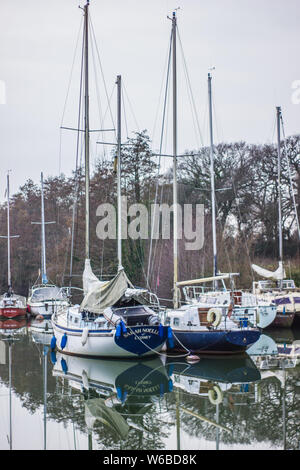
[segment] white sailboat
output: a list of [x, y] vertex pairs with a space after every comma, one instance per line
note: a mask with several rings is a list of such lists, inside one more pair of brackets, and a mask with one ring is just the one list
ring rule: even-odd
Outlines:
[[4, 238], [7, 239], [7, 266], [8, 284], [8, 288], [7, 292], [0, 296], [0, 317], [11, 318], [19, 317], [23, 317], [27, 315], [26, 306], [26, 298], [23, 296], [15, 294], [12, 288], [11, 263], [11, 252], [10, 243], [11, 239], [19, 237], [19, 235], [11, 236], [10, 233], [10, 193], [9, 176], [9, 172], [7, 175], [7, 187], [6, 191], [7, 197], [7, 236], [0, 236], [0, 238]]
[[40, 316], [44, 318], [49, 318], [57, 309], [60, 310], [69, 305], [68, 294], [67, 290], [65, 288], [61, 288], [49, 282], [47, 277], [46, 260], [45, 225], [54, 223], [56, 222], [45, 222], [44, 199], [44, 192], [43, 173], [41, 173], [41, 222], [32, 222], [32, 224], [37, 224], [41, 225], [41, 283], [35, 283], [30, 289], [27, 304], [27, 312], [34, 316]]
[[84, 7], [84, 59], [85, 127], [84, 131], [85, 141], [85, 265], [83, 276], [84, 299], [80, 305], [75, 305], [53, 314], [51, 318], [54, 332], [52, 347], [69, 354], [81, 356], [98, 357], [142, 357], [159, 353], [171, 333], [170, 328], [162, 325], [158, 314], [160, 309], [159, 304], [147, 300], [150, 293], [145, 289], [139, 289], [134, 287], [128, 278], [122, 265], [121, 225], [121, 76], [117, 76], [118, 98], [118, 124], [117, 141], [118, 159], [117, 163], [118, 203], [118, 271], [115, 277], [109, 281], [102, 281], [97, 278], [92, 271], [90, 261], [89, 232], [89, 149], [89, 70], [88, 65], [89, 55], [88, 44], [89, 36], [88, 32], [89, 24], [89, 0]]
[[[186, 281], [177, 283], [177, 287], [183, 287], [184, 298], [185, 302], [189, 305], [197, 306], [202, 318], [209, 323], [212, 318], [214, 325], [221, 321], [222, 314], [230, 316], [230, 319], [239, 324], [245, 324], [249, 321], [251, 325], [262, 329], [267, 327], [274, 321], [276, 314], [276, 307], [271, 301], [260, 299], [259, 302], [256, 296], [246, 291], [235, 289], [234, 284], [234, 279], [239, 273], [222, 273], [218, 272], [217, 253], [216, 215], [214, 168], [214, 150], [212, 116], [212, 89], [211, 85], [212, 77], [209, 72], [208, 79], [209, 113], [210, 135], [210, 168], [211, 190], [212, 218], [213, 263], [213, 276], [209, 278], [194, 279], [190, 281]], [[230, 283], [230, 287], [226, 287], [226, 280]]]
[[265, 279], [253, 282], [253, 292], [259, 300], [271, 301], [275, 303], [277, 307], [277, 314], [274, 322], [271, 326], [289, 327], [293, 324], [296, 313], [300, 316], [300, 289], [296, 289], [294, 280], [286, 279], [286, 275], [283, 260], [283, 243], [282, 220], [281, 187], [281, 141], [280, 132], [282, 120], [282, 116], [281, 107], [276, 107], [277, 123], [277, 146], [278, 164], [277, 168], [278, 200], [278, 215], [279, 253], [278, 268], [273, 272], [256, 265], [252, 264], [253, 270], [261, 277]]
[[[178, 231], [177, 178], [177, 70], [176, 47], [177, 21], [176, 15], [173, 11], [171, 36], [172, 52], [173, 94], [173, 206], [174, 210], [173, 249], [173, 275], [174, 308], [167, 311], [166, 318], [166, 323], [172, 327], [174, 342], [168, 345], [170, 350], [177, 351], [188, 351], [192, 353], [215, 354], [227, 354], [240, 353], [246, 350], [249, 346], [257, 341], [260, 335], [260, 331], [256, 328], [252, 327], [249, 323], [240, 325], [233, 321], [230, 314], [229, 305], [222, 305], [222, 308], [216, 309], [214, 304], [210, 305], [206, 304], [205, 319], [200, 310], [200, 304], [192, 302], [188, 302], [184, 305], [180, 306], [180, 287], [189, 283], [183, 282], [178, 282]], [[192, 285], [198, 280], [191, 280]], [[214, 263], [216, 263], [216, 257], [214, 257]]]

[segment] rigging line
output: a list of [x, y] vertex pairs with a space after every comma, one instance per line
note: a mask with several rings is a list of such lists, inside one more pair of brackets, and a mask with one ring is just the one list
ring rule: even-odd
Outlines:
[[299, 240], [300, 242], [300, 229], [297, 208], [294, 191], [293, 182], [291, 172], [289, 159], [286, 142], [286, 138], [284, 129], [284, 125], [282, 115], [281, 113], [281, 121], [282, 129], [284, 144], [284, 149], [287, 162], [289, 179], [290, 185], [290, 189], [293, 202], [297, 227]]
[[[159, 264], [157, 272], [157, 275], [158, 276], [160, 272], [161, 263], [163, 250], [165, 244], [163, 240], [163, 243], [160, 244], [160, 251]], [[153, 272], [153, 267], [156, 256], [157, 247], [159, 242], [159, 240], [156, 240], [152, 264], [152, 270]], [[162, 203], [164, 192], [164, 186], [162, 183], [160, 194], [160, 200]], [[169, 191], [167, 193], [167, 203], [171, 202], [170, 201], [170, 197], [172, 196], [172, 190], [171, 192], [169, 187]], [[167, 141], [165, 144], [165, 150], [167, 147]], [[167, 113], [167, 119], [169, 116], [167, 111]], [[156, 293], [157, 291], [157, 284], [156, 286]], [[156, 281], [157, 279], [158, 278], [156, 276]], [[168, 127], [166, 124], [166, 128]], [[166, 104], [169, 105], [169, 103]]]
[[[129, 96], [123, 80], [122, 83], [122, 87], [128, 102], [133, 118], [135, 122], [136, 127], [138, 131], [139, 133], [140, 131], [140, 127], [137, 121], [135, 114], [133, 110], [133, 107], [129, 98]], [[125, 104], [123, 104], [124, 109], [125, 111]]]
[[121, 85], [122, 91], [121, 95], [122, 103], [122, 108], [124, 117], [125, 125], [126, 129], [127, 139], [129, 139], [128, 125], [127, 121], [127, 117], [125, 105], [124, 100], [124, 89], [123, 80]]
[[177, 32], [182, 54], [184, 66], [185, 72], [186, 70], [186, 75], [191, 96], [192, 100], [193, 107], [196, 119], [199, 135], [202, 146], [203, 144], [203, 140], [199, 122], [198, 115], [196, 109], [194, 97], [188, 72], [187, 65], [185, 57], [181, 40], [178, 28], [178, 25], [177, 28]]
[[[157, 175], [155, 190], [155, 194], [154, 203], [157, 203], [158, 190], [159, 178], [159, 174], [161, 166], [161, 157], [163, 141], [165, 124], [166, 109], [167, 103], [169, 83], [170, 71], [171, 56], [172, 46], [172, 42], [173, 30], [172, 30], [170, 39], [168, 59], [167, 71], [165, 91], [162, 122], [160, 142], [158, 162]], [[150, 270], [151, 261], [152, 255], [152, 243], [154, 224], [152, 221], [151, 228], [151, 233], [149, 253], [148, 259], [147, 278], [147, 283], [149, 282]], [[153, 264], [152, 267], [153, 270]], [[154, 213], [153, 216], [154, 218]]]
[[82, 44], [81, 67], [80, 79], [79, 92], [78, 117], [77, 128], [76, 150], [75, 169], [75, 179], [74, 198], [72, 212], [72, 221], [71, 234], [70, 257], [70, 266], [69, 270], [70, 276], [70, 284], [72, 280], [73, 263], [74, 243], [75, 220], [77, 209], [77, 203], [79, 186], [78, 163], [79, 150], [80, 134], [79, 129], [81, 128], [80, 123], [82, 108], [82, 98], [83, 76], [84, 54], [84, 40]]
[[[105, 80], [103, 70], [98, 47], [96, 40], [95, 35], [93, 24], [91, 18], [92, 17], [89, 17], [90, 21], [91, 29], [93, 36], [99, 63], [101, 72], [102, 78], [104, 84], [104, 88], [106, 96], [108, 103], [110, 102], [109, 101], [106, 83]], [[113, 124], [113, 128], [116, 129], [112, 111], [109, 103], [109, 106], [110, 116]], [[115, 137], [117, 141], [116, 131], [115, 129]]]
[[215, 103], [214, 95], [213, 93], [212, 102], [214, 114], [214, 119], [215, 127], [217, 138], [219, 141], [220, 143], [222, 140], [222, 132], [220, 132], [219, 125], [219, 121], [217, 115]]
[[70, 75], [67, 90], [67, 92], [63, 108], [63, 111], [61, 121], [60, 131], [59, 148], [59, 175], [61, 172], [61, 160], [62, 140], [62, 129], [61, 129], [63, 122], [65, 114], [68, 99], [70, 91], [71, 82], [73, 74], [74, 67], [76, 54], [77, 52], [80, 35], [83, 23], [83, 16], [81, 19], [80, 25], [77, 36], [76, 42], [75, 49], [72, 62]]
[[[187, 90], [188, 90], [187, 94], [191, 109], [191, 113], [193, 124], [196, 141], [196, 145], [199, 149], [200, 145], [197, 133], [197, 126], [196, 122], [197, 118], [195, 115], [195, 113], [194, 109], [195, 105], [193, 105], [193, 97], [191, 96], [192, 94], [189, 88], [189, 86], [187, 86]], [[189, 83], [188, 72], [187, 74], [187, 70], [184, 66], [184, 73], [187, 84]], [[181, 47], [181, 52], [183, 56], [183, 53], [182, 49]], [[201, 137], [200, 135], [200, 139], [201, 141]]]
[[170, 50], [172, 43], [172, 33], [171, 31], [170, 45], [168, 45], [165, 64], [164, 69], [164, 71], [162, 75], [163, 78], [162, 79], [159, 96], [157, 109], [156, 112], [153, 129], [152, 132], [152, 138], [154, 142], [154, 137], [156, 129], [156, 125], [158, 118], [159, 111], [161, 98], [164, 84], [164, 78], [166, 69], [169, 67], [170, 61], [169, 57], [170, 55]]
[[[116, 82], [115, 82], [112, 88], [112, 91], [109, 98], [109, 102], [106, 108], [105, 112], [103, 116], [103, 120], [101, 124], [101, 127], [103, 127], [104, 122], [107, 115], [107, 113], [109, 109], [110, 104], [112, 101], [113, 96], [114, 92], [117, 87]], [[102, 144], [103, 149], [104, 149], [106, 145], [104, 141]], [[106, 134], [102, 133], [102, 137], [106, 136], [104, 135]], [[104, 151], [104, 157], [105, 155], [105, 149]], [[99, 133], [98, 136], [99, 138]], [[98, 141], [98, 138], [97, 139]]]
[[[225, 252], [229, 266], [230, 270], [230, 272], [233, 272], [233, 269], [230, 256], [229, 257], [229, 253], [227, 249], [226, 244], [225, 245]], [[220, 213], [220, 208], [216, 197], [215, 200], [217, 212], [217, 219], [220, 217], [218, 217]], [[226, 223], [226, 221], [223, 228], [222, 226], [222, 234], [221, 241], [224, 241], [224, 235]], [[219, 224], [220, 226], [220, 221]]]
[[[95, 82], [96, 93], [98, 108], [99, 121], [101, 124], [101, 128], [104, 121], [103, 116], [101, 103], [99, 90], [98, 81], [97, 71], [96, 66], [94, 50], [94, 44], [91, 36], [90, 45], [91, 43], [91, 48], [93, 63], [94, 72]], [[104, 153], [105, 155], [105, 151], [104, 149]]]
[[[255, 280], [254, 271], [253, 271], [251, 259], [248, 244], [244, 231], [242, 231], [242, 236], [243, 236], [246, 248], [248, 259], [251, 271], [252, 279], [253, 282]], [[241, 222], [242, 220], [241, 212], [240, 210], [239, 199], [237, 194], [236, 187], [234, 182], [234, 178], [233, 173], [231, 168], [231, 176], [233, 188], [239, 215]]]

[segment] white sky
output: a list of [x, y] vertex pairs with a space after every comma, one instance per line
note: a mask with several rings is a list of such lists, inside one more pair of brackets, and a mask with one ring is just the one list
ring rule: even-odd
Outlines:
[[[298, 133], [300, 106], [292, 103], [292, 82], [300, 80], [299, 53], [300, 35], [299, 20], [300, 6], [298, 0], [212, 0], [208, 1], [194, 0], [109, 0], [91, 0], [90, 10], [108, 91], [111, 92], [117, 75], [121, 74], [139, 129], [147, 129], [157, 151], [160, 132], [160, 116], [157, 122], [155, 118], [163, 103], [159, 98], [164, 76], [171, 24], [167, 17], [178, 6], [178, 26], [204, 142], [208, 143], [207, 86], [208, 67], [215, 66], [213, 74], [213, 92], [215, 108], [215, 142], [244, 140], [255, 143], [275, 140], [274, 128], [275, 106], [282, 106], [286, 135]], [[60, 130], [74, 52], [83, 11], [78, 9], [79, 0], [15, 0], [11, 2], [0, 0], [0, 83], [5, 84], [7, 104], [0, 104], [0, 199], [4, 195], [7, 169], [12, 170], [11, 181], [12, 193], [30, 177], [38, 184], [41, 170], [45, 177], [58, 174], [59, 168], [68, 175], [75, 166], [74, 145], [76, 134]], [[182, 65], [181, 52], [178, 44], [178, 140], [179, 152], [197, 146], [192, 117]], [[63, 126], [75, 127], [77, 120], [77, 92], [79, 77], [75, 66], [73, 79]], [[128, 103], [126, 113], [130, 130], [137, 131], [130, 108]], [[171, 111], [170, 107], [168, 139], [165, 151], [171, 153]], [[101, 147], [94, 145], [92, 149], [92, 164], [101, 152]], [[99, 123], [92, 119], [91, 127], [99, 129]], [[112, 135], [106, 135], [106, 140], [111, 141]], [[126, 138], [125, 123], [122, 136]], [[113, 98], [113, 113], [116, 106]]]

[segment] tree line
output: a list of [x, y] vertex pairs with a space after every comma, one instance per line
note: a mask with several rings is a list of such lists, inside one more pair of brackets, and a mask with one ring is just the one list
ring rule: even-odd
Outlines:
[[[243, 288], [250, 288], [254, 277], [251, 267], [251, 261], [273, 270], [277, 267], [278, 251], [278, 214], [277, 149], [275, 144], [260, 145], [237, 142], [233, 143], [221, 143], [215, 147], [215, 177], [217, 220], [218, 265], [221, 272], [239, 272], [238, 284]], [[82, 285], [81, 277], [84, 265], [85, 210], [84, 187], [84, 168], [71, 175], [48, 176], [44, 181], [45, 213], [46, 221], [56, 221], [46, 226], [46, 250], [48, 279], [59, 285]], [[183, 240], [179, 240], [179, 280], [212, 275], [212, 239], [209, 147], [184, 152], [189, 155], [178, 162], [178, 204], [204, 204], [204, 246], [198, 251], [185, 251]], [[39, 183], [28, 179], [10, 199], [11, 219], [11, 234], [21, 235], [11, 241], [12, 284], [15, 291], [26, 296], [30, 286], [38, 279], [41, 262], [41, 235], [40, 226], [32, 223], [41, 220], [41, 191]], [[122, 194], [126, 195], [129, 203], [143, 203], [149, 210], [154, 202], [172, 205], [172, 170], [160, 174], [156, 158], [152, 155], [150, 138], [146, 130], [133, 134], [122, 148]], [[124, 268], [134, 284], [149, 287], [162, 298], [172, 299], [173, 259], [173, 241], [169, 240], [153, 240], [150, 258], [150, 240], [123, 240], [122, 247]], [[300, 219], [300, 134], [286, 139], [286, 147], [282, 142], [281, 178], [282, 214], [285, 268], [288, 276], [293, 278], [300, 285], [299, 240], [291, 187], [291, 174], [298, 216]], [[90, 254], [92, 266], [96, 275], [106, 278], [115, 274], [117, 269], [117, 240], [99, 240], [95, 231], [98, 222], [97, 207], [104, 202], [116, 206], [116, 186], [115, 159], [113, 154], [111, 159], [99, 159], [90, 179]], [[2, 268], [0, 274], [1, 293], [7, 289], [7, 243], [5, 239], [0, 239], [0, 259]], [[0, 223], [2, 235], [6, 233], [7, 203], [0, 204]], [[73, 265], [70, 273], [72, 233], [73, 237]], [[73, 224], [73, 206], [76, 199], [75, 219]]]

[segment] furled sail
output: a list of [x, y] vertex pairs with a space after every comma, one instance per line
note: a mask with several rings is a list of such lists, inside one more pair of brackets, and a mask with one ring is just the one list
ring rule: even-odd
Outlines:
[[83, 285], [84, 295], [86, 295], [97, 287], [103, 286], [103, 285], [108, 283], [108, 281], [100, 281], [93, 272], [91, 268], [90, 261], [91, 260], [87, 259], [85, 261], [85, 266], [83, 274]]
[[279, 262], [279, 266], [277, 270], [273, 272], [266, 269], [260, 267], [252, 263], [252, 267], [254, 271], [262, 277], [270, 279], [277, 280], [283, 279], [287, 276], [286, 275], [282, 262]]
[[83, 300], [81, 304], [81, 310], [86, 310], [97, 314], [101, 314], [106, 308], [111, 306], [115, 304], [125, 293], [128, 288], [133, 288], [133, 286], [127, 277], [123, 268], [118, 273], [112, 280], [105, 282], [98, 281], [98, 283], [94, 282], [94, 287], [88, 291]]

